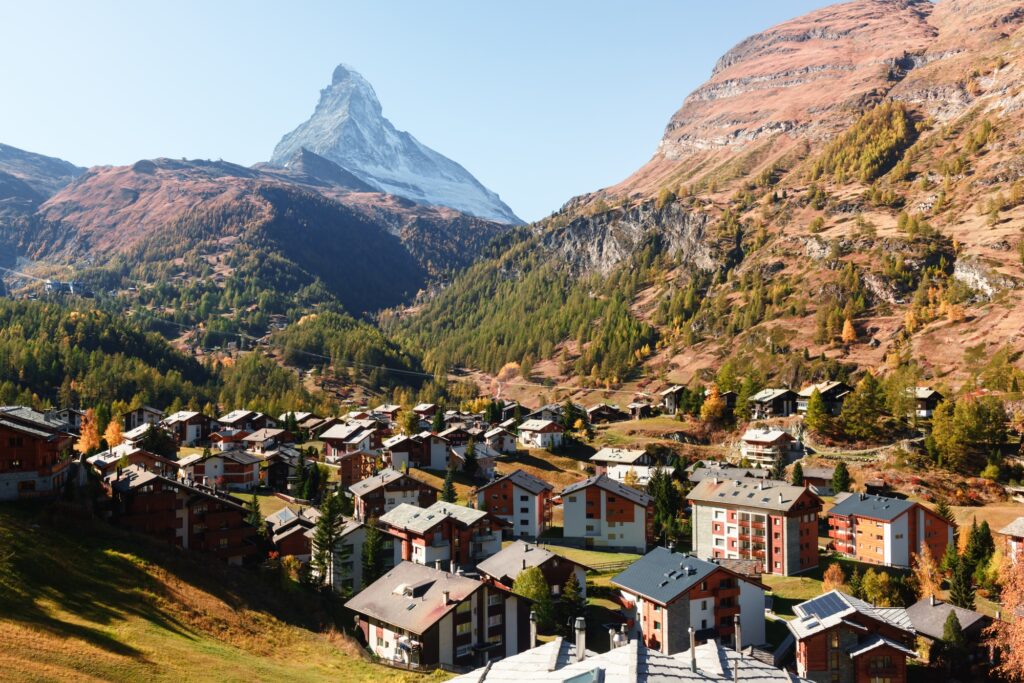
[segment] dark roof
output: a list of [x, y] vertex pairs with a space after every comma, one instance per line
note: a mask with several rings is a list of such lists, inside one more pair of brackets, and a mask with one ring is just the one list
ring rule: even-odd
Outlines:
[[566, 487], [562, 492], [562, 496], [567, 495], [586, 488], [592, 485], [596, 485], [605, 490], [628, 500], [638, 505], [647, 506], [651, 500], [650, 496], [624, 484], [616, 481], [608, 477], [604, 474], [594, 476]]
[[[480, 581], [461, 575], [453, 574], [407, 561], [404, 561], [345, 603], [347, 607], [354, 612], [377, 619], [387, 624], [421, 635], [455, 608], [483, 585]], [[448, 595], [448, 601], [443, 600], [445, 591]]]
[[860, 494], [854, 493], [833, 507], [828, 513], [843, 516], [861, 516], [884, 521], [892, 521], [916, 505], [913, 501], [868, 494]]
[[527, 568], [540, 566], [553, 559], [582, 567], [586, 570], [586, 566], [559, 555], [544, 547], [517, 539], [497, 553], [478, 563], [477, 570], [498, 580], [507, 579], [514, 580], [523, 570]]
[[487, 484], [479, 487], [481, 490], [503, 481], [508, 480], [517, 487], [521, 488], [530, 493], [536, 495], [545, 490], [553, 490], [553, 485], [549, 483], [531, 475], [523, 470], [518, 469]]
[[[355, 496], [363, 496], [386, 485], [399, 480], [408, 475], [390, 468], [383, 470], [372, 476], [350, 485], [349, 489]], [[424, 486], [430, 487], [429, 485], [416, 481]]]
[[976, 624], [983, 623], [989, 618], [979, 612], [958, 607], [937, 599], [932, 603], [933, 598], [924, 598], [907, 608], [907, 614], [916, 631], [935, 640], [942, 640], [946, 620], [950, 612], [955, 612], [963, 630], [966, 631]]
[[687, 591], [713, 572], [719, 569], [719, 565], [699, 559], [693, 556], [673, 552], [663, 547], [656, 547], [612, 579], [613, 584], [630, 592], [644, 597], [655, 602], [666, 605]]

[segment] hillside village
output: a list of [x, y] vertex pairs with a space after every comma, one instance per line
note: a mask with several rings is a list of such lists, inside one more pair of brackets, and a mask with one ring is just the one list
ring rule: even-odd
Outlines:
[[[687, 681], [696, 671], [707, 680], [731, 680], [735, 674], [813, 680], [860, 680], [865, 671], [894, 681], [925, 680], [935, 671], [982, 678], [1013, 655], [1001, 646], [1022, 596], [1014, 583], [1024, 527], [1016, 448], [1003, 398], [981, 391], [951, 402], [931, 387], [909, 387], [896, 416], [870, 374], [854, 386], [831, 381], [799, 388], [768, 387], [751, 393], [669, 386], [625, 405], [556, 403], [535, 407], [483, 398], [449, 410], [437, 404], [382, 404], [334, 417], [295, 411], [273, 416], [240, 408], [217, 415], [139, 405], [100, 424], [94, 408], [36, 411], [24, 406], [0, 407], [0, 498], [14, 506], [72, 501], [77, 511], [213, 562], [278, 573], [313, 595], [333, 595], [349, 616], [341, 623], [374, 663], [411, 671], [445, 670], [475, 681], [473, 670], [524, 671], [558, 650], [566, 672], [614, 664], [618, 658], [649, 660]], [[978, 447], [984, 449], [982, 477], [971, 476]], [[953, 419], [968, 404], [978, 424]], [[703, 444], [686, 434], [715, 434], [719, 439]]]

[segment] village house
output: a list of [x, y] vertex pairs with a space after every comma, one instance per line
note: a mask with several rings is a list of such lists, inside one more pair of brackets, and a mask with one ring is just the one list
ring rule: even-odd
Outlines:
[[477, 508], [483, 510], [509, 523], [516, 538], [536, 538], [550, 525], [552, 517], [552, 497], [553, 485], [529, 474], [520, 468], [504, 476], [478, 488], [476, 492]]
[[735, 683], [810, 683], [751, 654], [726, 648], [718, 639], [692, 645], [686, 651], [670, 656], [649, 648], [621, 633], [611, 634], [612, 650], [599, 654], [586, 649], [586, 620], [580, 617], [575, 624], [575, 639], [559, 637], [514, 656], [489, 664], [484, 668], [452, 679], [447, 683], [518, 683], [525, 680], [543, 683]]
[[675, 467], [659, 465], [613, 465], [606, 472], [607, 476], [614, 481], [646, 490], [652, 476], [656, 473], [661, 473], [670, 478], [674, 475]]
[[454, 666], [480, 666], [492, 660], [512, 656], [526, 648], [529, 635], [529, 602], [508, 591], [472, 578], [405, 561], [389, 571], [346, 603], [346, 607], [356, 615], [358, 626], [369, 650], [383, 661], [425, 667], [441, 665]]
[[[367, 524], [354, 519], [347, 519], [338, 527], [338, 534], [334, 550], [331, 555], [331, 564], [328, 583], [338, 593], [347, 596], [357, 593], [363, 585], [362, 573], [364, 544], [366, 539]], [[380, 558], [381, 566], [386, 572], [401, 563], [401, 543], [386, 531], [378, 529], [380, 536]], [[306, 532], [315, 553], [315, 530]]]
[[519, 442], [526, 447], [552, 450], [561, 447], [564, 429], [561, 425], [550, 420], [532, 419], [524, 422], [519, 426]]
[[439, 432], [438, 436], [446, 440], [451, 448], [463, 448], [468, 445], [471, 435], [461, 422], [444, 430]]
[[1018, 517], [995, 533], [1006, 537], [1007, 556], [1015, 564], [1020, 556], [1021, 551], [1024, 546], [1024, 517]]
[[604, 474], [612, 467], [618, 465], [634, 466], [639, 465], [649, 465], [653, 462], [651, 456], [644, 450], [635, 450], [606, 447], [599, 450], [589, 458], [589, 462], [594, 466], [596, 474]]
[[414, 406], [413, 411], [422, 420], [431, 421], [433, 417], [438, 411], [438, 405], [431, 403], [421, 403]]
[[419, 564], [445, 566], [454, 569], [458, 567], [473, 567], [478, 562], [496, 553], [501, 547], [502, 531], [506, 523], [486, 512], [451, 503], [439, 501], [425, 508], [404, 503], [381, 516], [378, 521], [382, 528], [401, 540], [401, 557]]
[[565, 538], [583, 539], [586, 547], [616, 548], [632, 552], [645, 552], [649, 543], [653, 540], [653, 499], [646, 494], [609, 478], [605, 475], [597, 475], [565, 488], [561, 494], [564, 515], [563, 530]]
[[749, 429], [741, 436], [741, 457], [754, 464], [764, 467], [770, 467], [776, 458], [782, 456], [784, 463], [792, 455], [797, 455], [802, 452], [802, 446], [789, 432], [779, 429]]
[[796, 413], [797, 394], [790, 389], [778, 388], [769, 388], [760, 391], [749, 398], [751, 418], [756, 420], [783, 417], [787, 417]]
[[[480, 480], [489, 480], [495, 476], [497, 459], [502, 455], [492, 449], [484, 443], [473, 443], [473, 450], [476, 466], [472, 474], [473, 478]], [[467, 455], [469, 451], [468, 447], [463, 449], [450, 448], [448, 466], [458, 471], [465, 471]]]
[[633, 636], [640, 638], [646, 647], [671, 655], [687, 650], [689, 646], [689, 630], [693, 628], [698, 642], [714, 639], [735, 645], [735, 618], [739, 617], [739, 647], [765, 644], [764, 594], [766, 587], [756, 579], [719, 565], [657, 546], [612, 579], [612, 585], [619, 589], [621, 603]]
[[405, 503], [422, 507], [428, 507], [436, 501], [439, 494], [439, 490], [404, 473], [393, 469], [385, 469], [350, 486], [349, 490], [354, 500], [354, 513], [357, 520], [367, 520], [379, 517]]
[[543, 547], [520, 540], [516, 540], [495, 554], [479, 563], [477, 569], [486, 582], [511, 591], [518, 574], [530, 568], [537, 567], [543, 576], [554, 598], [560, 596], [570, 577], [574, 575], [580, 587], [580, 596], [586, 598], [586, 575], [588, 567], [556, 554]]
[[319, 511], [313, 507], [301, 507], [297, 513], [286, 506], [266, 517], [265, 522], [269, 530], [271, 541], [274, 547], [281, 556], [292, 556], [303, 562], [310, 562], [312, 547], [311, 541], [307, 533], [314, 528], [320, 516]]
[[66, 431], [76, 434], [80, 433], [83, 419], [85, 416], [85, 411], [80, 410], [68, 407], [55, 411], [52, 416], [62, 423]]
[[339, 454], [328, 459], [328, 462], [337, 465], [338, 481], [341, 490], [347, 490], [350, 486], [371, 476], [379, 469], [380, 458], [373, 453], [362, 450]]
[[123, 469], [119, 468], [104, 479], [104, 488], [112, 500], [111, 511], [112, 521], [123, 528], [154, 537], [181, 548], [210, 553], [231, 564], [238, 564], [256, 557], [258, 550], [256, 539], [258, 530], [246, 521], [248, 510], [241, 501], [221, 492], [165, 477], [137, 466], [130, 466]]
[[945, 552], [947, 544], [953, 542], [954, 526], [924, 505], [912, 501], [862, 493], [854, 493], [848, 495], [828, 511], [829, 533], [836, 551], [862, 562], [895, 567], [910, 567], [913, 555], [918, 553], [923, 544], [927, 545], [934, 558], [941, 558]]
[[129, 444], [123, 443], [87, 458], [87, 463], [94, 467], [102, 478], [113, 472], [119, 466], [136, 465], [145, 470], [153, 472], [169, 478], [176, 478], [178, 470], [178, 461], [167, 458], [144, 450]]
[[[543, 406], [534, 411], [527, 413], [522, 417], [524, 421], [534, 420], [558, 422], [562, 421], [564, 409], [562, 405], [557, 403], [552, 403]], [[584, 412], [581, 406], [575, 406], [581, 413]]]
[[122, 443], [126, 443], [137, 447], [144, 439], [151, 429], [162, 429], [166, 432], [167, 430], [160, 425], [150, 424], [144, 424], [127, 431], [122, 434]]
[[393, 422], [397, 419], [398, 414], [401, 410], [401, 406], [394, 404], [383, 404], [371, 409], [371, 414], [385, 419], [389, 422]]
[[286, 446], [282, 446], [263, 454], [262, 471], [262, 479], [264, 484], [274, 491], [284, 493], [289, 491], [291, 487], [299, 478], [300, 453], [293, 448]]
[[838, 416], [841, 412], [845, 399], [852, 390], [850, 386], [842, 382], [829, 381], [807, 386], [799, 392], [797, 400], [797, 412], [803, 415], [807, 413], [807, 404], [816, 389], [820, 394], [827, 413], [833, 416]]
[[220, 451], [225, 451], [245, 448], [243, 439], [249, 435], [247, 431], [226, 428], [211, 434], [209, 438], [211, 446]]
[[242, 442], [246, 449], [255, 453], [265, 453], [273, 449], [280, 443], [286, 441], [286, 433], [283, 429], [269, 428], [264, 428], [256, 431], [242, 438]]
[[156, 408], [149, 406], [144, 406], [127, 411], [122, 417], [124, 430], [129, 431], [145, 425], [154, 425], [159, 424], [164, 417], [164, 412]]
[[[690, 483], [697, 484], [706, 479], [735, 480], [741, 480], [750, 479], [755, 481], [768, 479], [770, 474], [767, 469], [759, 468], [747, 468], [735, 467], [724, 461], [699, 461], [687, 469], [687, 478]], [[700, 466], [696, 466], [699, 462]]]
[[520, 418], [532, 412], [532, 410], [516, 401], [507, 401], [501, 404], [499, 419], [499, 423], [503, 423], [509, 420], [514, 420], [518, 414]]
[[795, 618], [784, 622], [796, 641], [796, 662], [798, 675], [818, 683], [846, 682], [869, 683], [880, 681], [903, 683], [907, 681], [907, 659], [916, 656], [913, 626], [904, 608], [880, 608], [836, 590], [794, 606]]
[[74, 435], [66, 431], [65, 423], [54, 417], [45, 415], [26, 407], [5, 406], [0, 408], [0, 500], [14, 500], [26, 498], [56, 496], [67, 480]]
[[501, 454], [514, 454], [517, 450], [515, 435], [501, 427], [494, 427], [484, 433], [484, 442], [495, 451]]
[[424, 445], [422, 440], [417, 437], [399, 434], [388, 438], [382, 442], [382, 455], [387, 466], [397, 470], [402, 470], [412, 467], [423, 467], [423, 457]]
[[275, 421], [260, 412], [244, 410], [234, 410], [216, 419], [216, 422], [220, 429], [228, 428], [246, 431], [252, 433], [261, 429], [277, 427]]
[[260, 479], [260, 465], [263, 458], [244, 451], [230, 451], [191, 455], [178, 461], [179, 469], [179, 478], [202, 485], [233, 490], [249, 491], [258, 486]]
[[914, 393], [914, 417], [925, 419], [931, 419], [938, 404], [944, 400], [944, 396], [939, 392], [929, 387], [916, 387], [907, 390]]
[[586, 413], [589, 424], [604, 424], [628, 420], [630, 417], [629, 413], [619, 409], [618, 406], [606, 404], [597, 404], [587, 409]]
[[627, 405], [627, 409], [632, 419], [636, 420], [650, 418], [653, 414], [653, 409], [649, 401], [645, 400], [640, 400], [638, 401], [634, 401]]
[[661, 405], [662, 409], [666, 414], [673, 415], [677, 413], [681, 407], [681, 401], [686, 391], [686, 387], [679, 385], [674, 385], [658, 393], [661, 398]]
[[832, 481], [835, 471], [834, 467], [806, 467], [802, 467], [803, 475], [803, 483], [820, 496], [829, 496], [833, 495], [832, 486]]
[[213, 423], [209, 417], [199, 412], [193, 411], [179, 411], [168, 416], [161, 421], [161, 425], [172, 434], [179, 445], [188, 446], [193, 446], [199, 443], [207, 441], [210, 437]]
[[917, 636], [918, 657], [927, 663], [933, 661], [936, 655], [941, 655], [945, 642], [944, 637], [945, 625], [950, 613], [955, 613], [970, 651], [968, 656], [971, 661], [988, 661], [988, 653], [982, 645], [983, 631], [993, 623], [990, 618], [974, 610], [961, 608], [938, 599], [933, 595], [921, 599], [906, 609], [908, 617]]
[[692, 505], [691, 525], [694, 554], [704, 559], [724, 558], [761, 559], [763, 572], [792, 576], [818, 567], [818, 514], [822, 508], [822, 499], [804, 487], [773, 481], [704, 479], [686, 496]]

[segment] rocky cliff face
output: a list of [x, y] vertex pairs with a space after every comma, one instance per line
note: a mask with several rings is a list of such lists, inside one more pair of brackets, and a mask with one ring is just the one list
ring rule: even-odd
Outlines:
[[320, 99], [311, 118], [283, 137], [271, 156], [271, 164], [287, 167], [302, 149], [308, 150], [337, 164], [379, 191], [404, 197], [421, 204], [446, 206], [471, 215], [505, 223], [522, 223], [496, 194], [485, 187], [460, 165], [419, 142], [409, 133], [397, 130], [383, 114], [381, 105], [371, 85], [359, 73], [344, 65], [339, 65], [334, 72], [331, 84], [321, 92]]

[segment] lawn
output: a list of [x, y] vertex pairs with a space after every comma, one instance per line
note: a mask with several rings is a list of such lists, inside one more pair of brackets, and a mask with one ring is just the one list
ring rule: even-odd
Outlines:
[[0, 650], [0, 666], [5, 681], [77, 680], [218, 681], [336, 681], [406, 683], [435, 679], [389, 669], [366, 661], [356, 643], [340, 635], [315, 632], [310, 627], [330, 620], [309, 594], [254, 570], [234, 568], [136, 536], [86, 518], [56, 515], [44, 507], [0, 505], [0, 637], [6, 646]]
[[[983, 521], [988, 521], [991, 531], [995, 533], [1018, 517], [1024, 516], [1024, 504], [1012, 502], [1006, 502], [977, 507], [950, 506], [956, 521], [961, 528], [969, 528], [976, 517], [979, 524]], [[962, 542], [966, 543], [967, 533], [960, 534]]]
[[[295, 504], [290, 504], [272, 494], [257, 494], [257, 498], [260, 504], [261, 511], [264, 517], [272, 514], [286, 507], [291, 508], [296, 511], [300, 506]], [[250, 493], [240, 497], [248, 501]]]
[[[460, 471], [455, 473], [453, 482], [456, 492], [457, 502], [461, 504], [468, 503], [474, 489], [480, 482], [475, 481]], [[443, 490], [445, 478], [445, 473], [438, 470], [430, 470], [415, 468], [409, 468], [408, 475], [417, 480], [431, 485], [439, 490]]]

